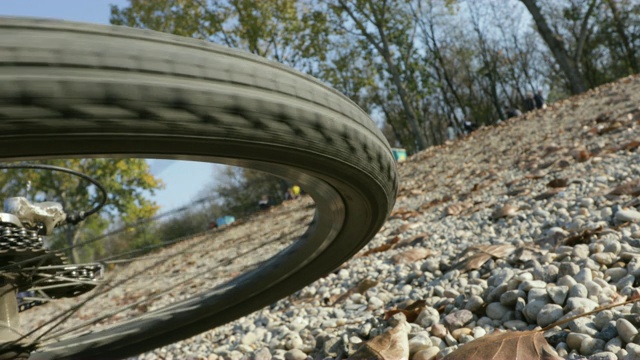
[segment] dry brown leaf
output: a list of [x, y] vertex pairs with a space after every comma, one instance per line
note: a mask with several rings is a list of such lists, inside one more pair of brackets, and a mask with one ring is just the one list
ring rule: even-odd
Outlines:
[[408, 223], [406, 224], [405, 224], [396, 229], [393, 233], [394, 235], [401, 234], [407, 231], [417, 227], [421, 225], [420, 224], [414, 223]]
[[405, 263], [409, 263], [417, 261], [425, 258], [429, 256], [437, 254], [437, 252], [429, 249], [423, 248], [416, 248], [399, 253], [393, 256], [392, 259], [395, 264]]
[[428, 233], [422, 233], [401, 241], [397, 243], [398, 244], [393, 247], [398, 248], [408, 246], [412, 246], [417, 245], [421, 242], [428, 237]]
[[616, 121], [605, 127], [600, 130], [598, 134], [600, 135], [604, 135], [611, 132], [614, 132], [621, 129], [623, 126], [623, 124], [617, 121]]
[[361, 281], [355, 286], [350, 289], [333, 301], [332, 306], [334, 306], [344, 301], [348, 298], [353, 294], [357, 293], [362, 294], [371, 288], [376, 286], [379, 283], [375, 280], [366, 278]]
[[548, 199], [556, 195], [561, 191], [562, 191], [562, 188], [551, 188], [545, 192], [534, 197], [534, 200], [539, 201]]
[[606, 195], [612, 196], [610, 195], [618, 196], [625, 195], [640, 196], [640, 179], [633, 179], [635, 180], [628, 181], [618, 186]]
[[559, 178], [552, 180], [548, 183], [547, 182], [547, 187], [556, 188], [563, 188], [567, 186], [569, 182], [568, 181], [567, 179], [563, 178]]
[[474, 360], [481, 359], [504, 360], [560, 360], [562, 359], [549, 344], [544, 337], [543, 333], [539, 331], [525, 331], [523, 332], [516, 331], [510, 332], [494, 333], [474, 340], [464, 345], [452, 353], [446, 356], [443, 360]]
[[388, 242], [377, 247], [371, 249], [363, 253], [362, 256], [367, 256], [371, 254], [376, 253], [383, 252], [389, 250], [394, 247], [400, 241], [400, 237], [399, 236], [395, 236]]
[[[478, 269], [484, 265], [490, 258], [504, 258], [512, 254], [516, 249], [515, 247], [509, 244], [499, 244], [495, 245], [478, 245], [467, 248], [461, 255], [461, 261], [456, 264], [453, 268], [469, 271]], [[471, 253], [468, 257], [467, 255]]]
[[516, 259], [522, 263], [532, 260], [539, 259], [541, 255], [543, 255], [546, 251], [529, 246], [523, 246], [525, 247], [520, 247], [515, 250], [512, 257]]
[[640, 141], [634, 140], [633, 140], [619, 147], [619, 150], [633, 151], [639, 147], [640, 147]]
[[503, 206], [497, 207], [492, 213], [491, 217], [495, 220], [502, 218], [510, 217], [514, 216], [518, 209], [514, 206], [510, 204], [506, 204]]
[[467, 271], [476, 270], [482, 267], [488, 260], [492, 258], [491, 254], [483, 253], [477, 253], [456, 265], [456, 269], [462, 269]]
[[583, 148], [584, 149], [576, 149], [571, 152], [571, 154], [576, 161], [580, 162], [584, 162], [588, 161], [591, 157], [591, 154], [587, 150]]
[[404, 308], [400, 309], [392, 309], [385, 312], [384, 316], [384, 320], [387, 320], [397, 313], [403, 313], [409, 323], [413, 323], [417, 318], [422, 311], [426, 306], [426, 300], [419, 300], [412, 303]]
[[458, 215], [471, 206], [472, 205], [466, 202], [458, 202], [460, 203], [455, 203], [450, 205], [446, 207], [445, 212], [445, 216], [453, 216]]
[[525, 174], [525, 178], [530, 179], [534, 179], [534, 180], [543, 178], [544, 177], [547, 175], [547, 172], [542, 170], [538, 170], [526, 175]]
[[448, 201], [452, 200], [452, 197], [447, 195], [442, 198], [433, 200], [420, 206], [420, 210], [424, 210], [428, 209], [432, 207]]
[[591, 237], [596, 234], [600, 233], [604, 229], [600, 225], [599, 227], [592, 229], [587, 228], [577, 234], [575, 233], [562, 240], [562, 244], [568, 246], [574, 246], [578, 244], [589, 244], [591, 241]]
[[406, 323], [400, 322], [398, 325], [386, 332], [368, 341], [357, 350], [348, 360], [355, 360], [360, 359], [365, 360], [407, 360], [409, 357], [409, 348], [407, 331], [405, 327]]

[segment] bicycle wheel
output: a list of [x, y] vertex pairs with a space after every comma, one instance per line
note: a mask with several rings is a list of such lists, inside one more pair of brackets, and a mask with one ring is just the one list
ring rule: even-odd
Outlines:
[[314, 221], [300, 239], [253, 271], [244, 274], [217, 288], [205, 289], [197, 296], [99, 331], [39, 345], [30, 358], [39, 359], [94, 357], [126, 357], [186, 338], [235, 319], [278, 300], [331, 271], [352, 256], [373, 237], [384, 222], [394, 203], [397, 184], [393, 155], [384, 137], [367, 115], [346, 97], [312, 78], [283, 66], [248, 54], [201, 41], [144, 30], [35, 19], [0, 18], [0, 157], [2, 161], [70, 157], [138, 157], [193, 160], [223, 163], [266, 171], [286, 178], [302, 186], [316, 202]]

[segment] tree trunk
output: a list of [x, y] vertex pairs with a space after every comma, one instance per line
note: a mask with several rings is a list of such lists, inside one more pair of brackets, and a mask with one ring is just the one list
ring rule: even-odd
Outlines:
[[616, 31], [620, 37], [624, 46], [628, 62], [630, 67], [634, 73], [640, 73], [640, 67], [638, 63], [634, 48], [625, 30], [625, 27], [620, 16], [618, 8], [615, 0], [607, 0], [610, 7], [615, 25]]
[[539, 33], [549, 48], [562, 72], [569, 82], [570, 91], [574, 94], [579, 94], [589, 90], [583, 76], [567, 52], [562, 41], [558, 39], [549, 26], [542, 14], [540, 9], [537, 4], [536, 0], [520, 0], [527, 8], [531, 14]]
[[[367, 29], [367, 27], [353, 12], [347, 3], [343, 0], [339, 0], [339, 5], [349, 16], [353, 21], [360, 32], [367, 40], [379, 53], [383, 57], [384, 61], [387, 66], [387, 70], [395, 87], [407, 118], [406, 120], [413, 134], [418, 151], [426, 149], [428, 145], [425, 135], [420, 126], [416, 113], [412, 107], [409, 100], [409, 95], [405, 88], [399, 71], [392, 57], [390, 47], [386, 38], [385, 31], [382, 23], [378, 23], [374, 20], [374, 25], [380, 36], [380, 41], [378, 42]], [[378, 19], [380, 14], [374, 14], [374, 19]]]

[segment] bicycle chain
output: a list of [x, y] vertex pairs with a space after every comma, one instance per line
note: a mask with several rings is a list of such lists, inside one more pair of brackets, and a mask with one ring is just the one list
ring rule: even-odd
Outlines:
[[[92, 283], [96, 280], [96, 276], [102, 272], [102, 265], [96, 264], [70, 265], [66, 256], [59, 252], [53, 252], [45, 248], [42, 237], [37, 231], [13, 226], [0, 226], [0, 265], [0, 277], [8, 278], [17, 288], [18, 292], [27, 292], [33, 286], [46, 286], [65, 285], [60, 287], [39, 290], [52, 299], [78, 296], [94, 288], [98, 283]], [[19, 306], [19, 311], [23, 311], [37, 305], [41, 305], [43, 301], [27, 301], [21, 300]], [[83, 281], [83, 283], [73, 283], [58, 277]]]

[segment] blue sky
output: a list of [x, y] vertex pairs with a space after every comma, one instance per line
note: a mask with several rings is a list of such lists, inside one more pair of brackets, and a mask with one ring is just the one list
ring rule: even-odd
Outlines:
[[[211, 183], [214, 177], [214, 166], [210, 164], [193, 162], [161, 160], [150, 160], [151, 169], [154, 174], [163, 180], [166, 185], [165, 189], [157, 192], [154, 198], [161, 207], [161, 212], [186, 205], [192, 200], [199, 198], [206, 186]], [[110, 5], [124, 6], [128, 4], [128, 0], [0, 0], [0, 15], [39, 17], [86, 22], [105, 24], [109, 24]]]

